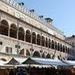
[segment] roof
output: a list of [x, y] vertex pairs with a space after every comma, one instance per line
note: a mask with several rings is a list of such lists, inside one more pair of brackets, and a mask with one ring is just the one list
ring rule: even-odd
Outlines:
[[19, 65], [20, 63], [16, 60], [13, 58], [6, 64], [11, 65]]
[[66, 66], [70, 65], [66, 63], [61, 61], [62, 60], [57, 59], [59, 60], [51, 59], [49, 59], [45, 58], [47, 59], [43, 58], [36, 58], [30, 57], [25, 61], [24, 60], [23, 64], [33, 64], [46, 65], [59, 66]]

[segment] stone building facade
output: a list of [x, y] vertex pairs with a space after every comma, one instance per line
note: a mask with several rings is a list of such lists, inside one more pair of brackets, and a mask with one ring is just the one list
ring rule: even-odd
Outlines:
[[72, 51], [70, 52], [72, 56], [74, 56], [73, 58], [75, 59], [75, 35], [73, 35], [69, 37], [66, 37], [65, 41], [72, 45]]
[[37, 16], [28, 10], [24, 9], [18, 4], [10, 2], [10, 0], [0, 0], [0, 6], [1, 4], [0, 9], [0, 55], [1, 55], [0, 57], [2, 57], [4, 56], [5, 59], [5, 56], [9, 57], [16, 56], [14, 57], [18, 56], [25, 57], [29, 56], [45, 58], [51, 58], [58, 57], [56, 58], [61, 57], [63, 59], [67, 59], [70, 54], [70, 53], [72, 46], [68, 43], [65, 41], [65, 38], [62, 32], [52, 25], [52, 19], [48, 18], [44, 19], [42, 19], [38, 16]]

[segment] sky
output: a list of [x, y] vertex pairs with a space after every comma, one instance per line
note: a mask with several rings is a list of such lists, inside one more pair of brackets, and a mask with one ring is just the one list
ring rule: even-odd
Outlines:
[[42, 15], [45, 17], [43, 18], [49, 17], [53, 19], [53, 25], [64, 33], [65, 36], [70, 36], [75, 34], [74, 31], [75, 33], [75, 0], [16, 0], [19, 2], [24, 2], [24, 6], [29, 9], [34, 9], [35, 10], [35, 14], [36, 12], [38, 15]]

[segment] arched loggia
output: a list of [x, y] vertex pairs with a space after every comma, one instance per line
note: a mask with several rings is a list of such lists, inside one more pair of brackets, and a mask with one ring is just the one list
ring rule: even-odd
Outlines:
[[24, 30], [21, 26], [18, 31], [18, 38], [19, 40], [23, 40], [24, 42]]
[[54, 49], [54, 42], [53, 39], [51, 43], [52, 43], [51, 47], [52, 45], [52, 49]]
[[43, 52], [42, 57], [43, 58], [45, 58], [45, 54]]
[[42, 42], [42, 46], [45, 46], [45, 39], [43, 35], [41, 41]]
[[20, 50], [19, 54], [22, 55], [24, 55], [24, 49]]
[[9, 28], [8, 22], [6, 20], [2, 20], [1, 22], [0, 29], [0, 34], [8, 36], [8, 32]]
[[32, 43], [31, 42], [31, 34], [29, 30], [26, 30], [26, 42]]
[[26, 50], [26, 56], [30, 56], [30, 54], [29, 50]]
[[60, 44], [60, 51], [62, 52], [63, 51], [62, 48], [62, 44]]
[[60, 49], [60, 44], [58, 42], [58, 52]]
[[40, 57], [40, 53], [37, 51], [35, 51], [33, 55], [33, 57]]
[[50, 46], [49, 45], [49, 42], [47, 37], [46, 39], [46, 47]]
[[46, 58], [51, 58], [50, 54], [48, 54], [47, 53]]
[[37, 36], [37, 45], [40, 45], [41, 37], [38, 33]]
[[59, 49], [58, 48], [57, 42], [55, 42], [55, 50]]
[[49, 38], [49, 48], [51, 48], [51, 40]]
[[63, 44], [63, 52], [65, 52], [65, 46]]
[[35, 44], [36, 44], [36, 33], [34, 32], [32, 32], [32, 43]]
[[10, 29], [10, 37], [17, 38], [17, 28], [15, 24], [11, 24]]

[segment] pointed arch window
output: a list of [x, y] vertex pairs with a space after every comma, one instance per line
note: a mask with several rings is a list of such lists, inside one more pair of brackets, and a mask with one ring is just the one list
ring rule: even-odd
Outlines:
[[50, 54], [48, 54], [47, 53], [46, 58], [51, 58]]
[[19, 54], [24, 56], [24, 49], [22, 49]]
[[43, 58], [45, 58], [45, 54], [43, 52], [42, 57]]
[[30, 53], [28, 49], [26, 51], [26, 56], [30, 56]]
[[40, 53], [36, 51], [35, 51], [33, 55], [33, 57], [40, 57]]

